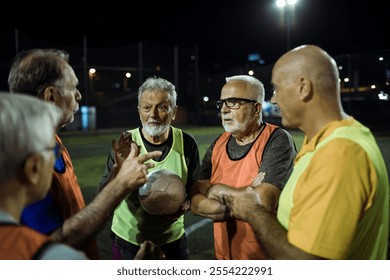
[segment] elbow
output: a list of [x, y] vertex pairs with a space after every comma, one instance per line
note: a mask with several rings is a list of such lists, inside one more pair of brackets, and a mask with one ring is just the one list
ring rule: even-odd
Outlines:
[[191, 200], [190, 209], [193, 214], [198, 214], [200, 209], [199, 208], [199, 203], [195, 197], [194, 196]]

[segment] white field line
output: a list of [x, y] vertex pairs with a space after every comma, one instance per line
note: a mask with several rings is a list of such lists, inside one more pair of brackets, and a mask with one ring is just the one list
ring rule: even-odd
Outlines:
[[194, 224], [193, 224], [185, 229], [185, 230], [187, 237], [192, 233], [198, 229], [212, 222], [212, 220], [210, 219], [206, 219], [201, 220], [198, 222]]

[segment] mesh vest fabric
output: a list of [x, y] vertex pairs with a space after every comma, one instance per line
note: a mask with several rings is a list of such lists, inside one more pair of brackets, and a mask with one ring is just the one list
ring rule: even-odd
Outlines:
[[[138, 197], [138, 191], [131, 194], [119, 204], [114, 213], [111, 229], [116, 235], [133, 244], [138, 245], [147, 239], [158, 245], [166, 244], [174, 241], [180, 238], [184, 233], [184, 215], [173, 221], [169, 221], [163, 217], [147, 213], [140, 204]], [[166, 158], [159, 162], [151, 160], [156, 166], [148, 171], [164, 169], [173, 171], [183, 179], [185, 185], [188, 175], [188, 171], [184, 156], [183, 137], [182, 131], [177, 128], [171, 127], [173, 135], [173, 139], [172, 146]], [[132, 140], [136, 142], [141, 148], [140, 154], [148, 153], [144, 145], [138, 128], [129, 131], [132, 135]]]
[[[386, 259], [387, 247], [389, 212], [389, 189], [387, 173], [383, 158], [374, 138], [368, 129], [350, 117], [349, 119], [333, 123], [326, 127], [308, 143], [305, 143], [297, 157], [293, 172], [283, 191], [279, 201], [278, 220], [288, 231], [288, 238], [291, 243], [305, 251], [329, 259]], [[339, 160], [357, 157], [354, 161], [339, 167], [327, 163], [331, 160]], [[364, 165], [365, 170], [355, 172], [360, 165]], [[340, 153], [339, 159], [333, 159], [336, 153]]]
[[[212, 155], [212, 174], [210, 180], [211, 185], [220, 184], [224, 184], [236, 188], [240, 188], [249, 186], [258, 173], [261, 165], [261, 161], [263, 152], [271, 135], [277, 126], [266, 124], [265, 128], [253, 144], [253, 146], [245, 157], [239, 160], [231, 160], [227, 153], [227, 144], [231, 134], [226, 132], [221, 135], [214, 147]], [[261, 247], [251, 227], [248, 223], [238, 220], [230, 220], [226, 221], [213, 223], [214, 231], [214, 249], [216, 259], [239, 259], [243, 260], [256, 259], [266, 259], [268, 258]]]

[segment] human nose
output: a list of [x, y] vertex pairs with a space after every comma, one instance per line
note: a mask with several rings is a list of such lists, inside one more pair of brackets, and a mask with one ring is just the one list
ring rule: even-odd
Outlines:
[[220, 111], [221, 114], [224, 115], [229, 114], [227, 113], [231, 112], [231, 109], [228, 107], [227, 107], [225, 103], [223, 103], [221, 108]]
[[158, 116], [158, 106], [152, 106], [152, 110], [151, 108], [149, 115], [150, 114], [151, 117]]
[[79, 91], [78, 89], [76, 92], [75, 98], [78, 103], [82, 100], [82, 96], [80, 92]]
[[276, 96], [276, 92], [274, 90], [271, 98], [271, 103], [273, 104], [277, 104]]

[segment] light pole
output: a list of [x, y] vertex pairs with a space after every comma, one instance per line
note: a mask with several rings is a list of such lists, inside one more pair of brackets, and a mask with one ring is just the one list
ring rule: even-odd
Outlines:
[[294, 10], [294, 7], [298, 0], [276, 0], [276, 6], [281, 9], [281, 13], [285, 16], [283, 17], [285, 21], [284, 23], [286, 27], [287, 47], [287, 51], [290, 50], [291, 42], [291, 32], [292, 18]]
[[94, 68], [90, 68], [88, 72], [89, 78], [89, 83], [90, 89], [89, 91], [92, 96], [94, 92], [94, 78], [96, 75], [96, 69]]

